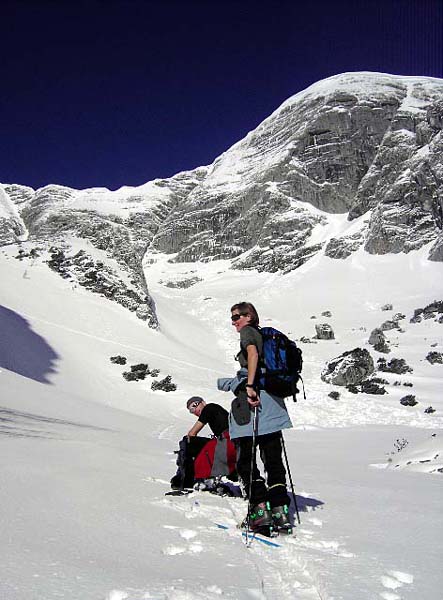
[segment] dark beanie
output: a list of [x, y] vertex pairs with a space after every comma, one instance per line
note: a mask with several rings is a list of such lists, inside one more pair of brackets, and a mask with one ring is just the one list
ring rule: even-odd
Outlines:
[[204, 399], [195, 395], [187, 400], [187, 405], [186, 403], [187, 409], [195, 402], [196, 402], [200, 403], [204, 401]]

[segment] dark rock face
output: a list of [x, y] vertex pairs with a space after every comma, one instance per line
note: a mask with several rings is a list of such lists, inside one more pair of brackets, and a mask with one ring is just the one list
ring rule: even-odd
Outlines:
[[433, 319], [439, 322], [443, 322], [443, 301], [435, 301], [423, 308], [418, 308], [414, 310], [413, 316], [410, 320], [411, 323], [418, 323], [422, 321], [422, 319]]
[[124, 372], [123, 377], [128, 381], [135, 381], [144, 380], [150, 373], [149, 366], [144, 363], [139, 363], [141, 364], [131, 365], [129, 372]]
[[365, 349], [357, 348], [347, 352], [329, 361], [326, 365], [321, 374], [321, 379], [326, 382], [341, 386], [357, 385], [364, 381], [368, 376], [374, 372], [374, 363], [370, 353]]
[[[216, 160], [201, 184], [194, 189], [179, 208], [160, 228], [152, 244], [162, 252], [178, 252], [176, 261], [239, 257], [235, 263], [237, 267], [270, 271], [295, 269], [323, 248], [320, 244], [310, 246], [309, 239], [314, 226], [323, 222], [321, 216], [303, 208], [303, 202], [328, 213], [347, 212], [352, 220], [375, 208], [366, 226], [358, 232], [328, 242], [324, 252], [332, 258], [345, 258], [364, 244], [368, 251], [376, 253], [408, 251], [426, 243], [438, 234], [437, 209], [428, 199], [438, 192], [429, 169], [441, 164], [438, 133], [427, 124], [427, 109], [443, 96], [443, 84], [434, 84], [428, 89], [427, 80], [349, 73], [319, 83], [286, 102], [258, 128]], [[362, 89], [369, 84], [371, 91], [366, 94]], [[428, 156], [432, 156], [432, 166], [427, 167]], [[419, 171], [418, 182], [413, 178]]]
[[443, 129], [443, 99], [439, 101], [437, 101], [430, 106], [427, 110], [427, 122], [432, 129], [438, 131]]
[[386, 304], [381, 307], [382, 312], [383, 311], [389, 311], [393, 310], [393, 305], [389, 303]]
[[[8, 194], [6, 189], [0, 184], [0, 245], [13, 243], [21, 241], [27, 238], [27, 231], [26, 226], [19, 214], [19, 208], [15, 205], [19, 203], [22, 196], [19, 191], [20, 186], [10, 186], [10, 194]], [[25, 198], [34, 191], [30, 188], [23, 187], [22, 193]]]
[[396, 322], [398, 325], [398, 321], [403, 320], [406, 318], [406, 315], [405, 315], [401, 313], [397, 313], [392, 317], [392, 321]]
[[172, 281], [165, 282], [161, 281], [158, 283], [161, 283], [167, 287], [173, 288], [186, 289], [203, 280], [195, 275], [194, 277], [189, 277], [189, 278]]
[[350, 384], [346, 386], [348, 391], [355, 394], [360, 393], [364, 393], [374, 395], [383, 395], [388, 393], [386, 389], [382, 386], [389, 383], [389, 382], [383, 379], [377, 377], [373, 377], [366, 380], [361, 381], [360, 384]]
[[385, 358], [379, 358], [377, 362], [377, 368], [379, 371], [399, 374], [403, 374], [409, 372], [413, 372], [413, 368], [409, 367], [404, 359], [398, 359], [394, 358], [387, 362]]
[[[441, 91], [429, 97], [429, 103], [422, 112], [411, 114], [401, 105], [396, 113], [367, 175], [358, 190], [355, 202], [350, 211], [350, 219], [362, 214], [372, 207], [373, 212], [364, 249], [371, 253], [382, 254], [390, 252], [406, 252], [421, 247], [426, 241], [425, 232], [429, 233], [428, 241], [440, 237], [442, 226], [442, 161], [443, 139], [440, 132], [441, 110]], [[418, 98], [423, 98], [423, 87], [418, 82], [415, 92]], [[433, 260], [439, 260], [439, 250], [432, 251]]]
[[432, 351], [427, 354], [426, 359], [426, 360], [432, 364], [443, 364], [443, 353], [435, 351]]
[[361, 392], [374, 395], [383, 395], [387, 393], [387, 390], [376, 381], [374, 380], [366, 380], [361, 383]]
[[404, 406], [414, 406], [418, 403], [415, 396], [413, 395], [408, 395], [400, 399], [400, 404], [402, 404]]
[[302, 336], [299, 341], [302, 343], [311, 343], [309, 344], [317, 343], [316, 341], [312, 340], [309, 338], [305, 336]]
[[390, 353], [390, 348], [388, 342], [381, 328], [376, 328], [371, 332], [368, 343], [373, 346], [376, 351], [384, 353]]
[[429, 255], [429, 260], [437, 262], [443, 262], [443, 234], [439, 234], [435, 242], [430, 250]]
[[383, 322], [380, 328], [383, 331], [387, 331], [398, 328], [398, 322], [394, 320], [388, 320], [384, 322]]
[[339, 238], [331, 238], [325, 248], [324, 252], [326, 256], [335, 259], [345, 259], [360, 248], [364, 242], [364, 232], [362, 231], [350, 236], [346, 236]]
[[135, 313], [137, 317], [148, 322], [149, 327], [156, 328], [158, 324], [152, 298], [141, 289], [137, 287], [137, 281], [133, 280], [131, 288], [123, 283], [116, 272], [102, 262], [96, 261], [84, 251], [80, 251], [74, 255], [66, 255], [62, 248], [54, 246], [50, 250], [50, 258], [47, 262], [49, 267], [65, 279], [69, 279], [81, 286], [110, 300], [114, 301]]
[[317, 324], [315, 325], [316, 333], [316, 339], [327, 340], [331, 340], [335, 339], [334, 331], [330, 325], [325, 323], [326, 324]]
[[169, 375], [163, 379], [159, 381], [153, 382], [151, 385], [151, 389], [154, 391], [160, 390], [162, 391], [169, 392], [176, 391], [177, 387], [177, 385], [176, 384], [172, 382], [172, 377]]
[[125, 365], [127, 361], [126, 357], [119, 355], [111, 357], [110, 356], [110, 361], [115, 364], [121, 365]]

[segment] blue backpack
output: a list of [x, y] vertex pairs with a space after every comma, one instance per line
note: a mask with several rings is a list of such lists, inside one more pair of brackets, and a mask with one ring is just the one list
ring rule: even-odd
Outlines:
[[296, 402], [296, 395], [299, 391], [297, 387], [297, 383], [301, 377], [302, 364], [303, 364], [301, 349], [291, 340], [281, 332], [271, 327], [264, 327], [259, 329], [263, 339], [263, 355], [260, 367], [260, 372], [259, 387], [270, 393], [284, 398], [291, 395]]

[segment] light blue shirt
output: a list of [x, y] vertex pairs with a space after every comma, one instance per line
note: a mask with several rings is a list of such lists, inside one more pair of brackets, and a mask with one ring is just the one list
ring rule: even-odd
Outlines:
[[[260, 390], [260, 404], [257, 408], [257, 435], [263, 435], [280, 431], [283, 429], [291, 428], [292, 424], [288, 414], [284, 399], [280, 397], [270, 394], [264, 390]], [[238, 388], [247, 378], [247, 369], [242, 369], [232, 378], [220, 378], [217, 382], [217, 386], [219, 390], [235, 393]], [[242, 437], [251, 437], [253, 434], [253, 416], [252, 413], [250, 422], [244, 425], [238, 425], [234, 419], [231, 411], [229, 415], [229, 432], [231, 439]]]

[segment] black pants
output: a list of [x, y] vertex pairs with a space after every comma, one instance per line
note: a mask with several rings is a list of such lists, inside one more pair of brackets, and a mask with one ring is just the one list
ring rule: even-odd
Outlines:
[[269, 500], [271, 507], [285, 505], [291, 503], [286, 488], [286, 471], [283, 463], [282, 452], [281, 431], [278, 432], [257, 436], [256, 442], [260, 450], [260, 456], [265, 468], [267, 479], [267, 486], [257, 467], [256, 460], [254, 456], [251, 490], [250, 487], [253, 437], [238, 438], [234, 440], [237, 448], [237, 470], [242, 480], [247, 495], [253, 505]]

